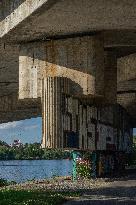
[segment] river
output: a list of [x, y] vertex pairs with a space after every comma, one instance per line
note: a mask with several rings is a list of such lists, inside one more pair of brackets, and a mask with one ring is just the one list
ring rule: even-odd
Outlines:
[[69, 160], [11, 160], [9, 161], [0, 161], [0, 178], [3, 178], [8, 180], [9, 181], [15, 181], [18, 183], [24, 182], [28, 180], [37, 179], [41, 179], [50, 178], [54, 176], [66, 176], [71, 175], [72, 171], [72, 162]]

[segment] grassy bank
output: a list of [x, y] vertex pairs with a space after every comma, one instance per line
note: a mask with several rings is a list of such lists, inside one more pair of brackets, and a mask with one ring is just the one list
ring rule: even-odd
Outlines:
[[26, 191], [20, 190], [22, 191], [8, 190], [1, 190], [0, 193], [0, 205], [59, 205], [63, 204], [66, 200], [67, 197], [72, 196], [76, 196], [79, 194], [77, 193], [65, 193], [67, 192], [60, 193], [52, 192], [48, 192], [42, 191], [44, 192], [38, 191]]

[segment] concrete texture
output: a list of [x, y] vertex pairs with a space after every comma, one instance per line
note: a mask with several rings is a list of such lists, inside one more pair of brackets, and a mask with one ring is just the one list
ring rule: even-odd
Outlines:
[[[119, 1], [115, 0], [110, 1], [106, 0], [101, 1], [85, 0], [86, 1], [78, 0], [68, 0], [70, 1], [62, 0], [56, 0], [58, 1], [50, 0], [33, 0], [35, 1], [27, 0], [21, 0], [17, 1], [11, 0], [6, 2], [6, 4], [4, 0], [1, 3], [1, 35], [3, 38], [5, 34], [6, 35], [13, 40], [26, 40], [37, 39], [51, 36], [72, 34], [89, 32], [102, 31], [108, 31], [112, 30], [112, 34], [113, 40], [109, 37], [110, 43], [118, 40], [122, 43], [124, 38], [127, 39], [127, 43], [124, 42], [125, 46], [129, 44], [129, 39], [131, 39], [130, 43], [135, 40], [135, 32], [134, 34], [135, 26], [135, 10], [136, 2], [133, 0], [128, 1], [126, 0]], [[130, 30], [130, 36], [128, 34]], [[121, 35], [125, 33], [125, 36]], [[20, 33], [21, 35], [16, 34]]]
[[118, 79], [118, 85], [117, 83], [118, 89], [118, 101], [135, 119], [136, 113], [136, 109], [135, 111], [136, 103], [136, 68], [135, 70], [136, 62], [136, 56], [135, 54], [131, 54], [131, 55], [126, 56], [118, 59]]
[[0, 27], [1, 25], [0, 34], [1, 37], [8, 33], [11, 29], [13, 29], [19, 24], [23, 21], [29, 16], [36, 10], [41, 7], [44, 3], [48, 2], [48, 0], [34, 0], [36, 1], [28, 0], [21, 0], [17, 1], [13, 0], [12, 1], [10, 0], [6, 1], [2, 0], [0, 3], [0, 9], [1, 17], [0, 15], [1, 20]]
[[0, 45], [0, 96], [3, 96], [18, 92], [19, 80], [18, 82], [19, 74], [19, 60], [18, 55], [19, 57], [18, 46], [16, 45], [12, 45], [12, 46], [2, 43]]
[[78, 85], [81, 89], [77, 90], [76, 88], [74, 92], [74, 86], [72, 87], [71, 94], [78, 95], [104, 95], [104, 52], [103, 43], [101, 40], [100, 36], [84, 36], [86, 37], [69, 38], [61, 40], [56, 40], [43, 43], [34, 43], [21, 45], [20, 51], [19, 64], [19, 95], [20, 99], [27, 98], [32, 98], [41, 97], [41, 82], [42, 78], [47, 76], [54, 77], [66, 77], [70, 79]]
[[106, 51], [105, 53], [104, 64], [104, 96], [107, 102], [112, 104], [116, 104], [117, 102], [117, 57], [115, 53], [110, 51]]
[[36, 101], [31, 100], [27, 100], [22, 102], [18, 100], [19, 84], [19, 46], [17, 45], [9, 45], [2, 43], [0, 45], [0, 121], [1, 123], [6, 122], [18, 120], [22, 120], [28, 118], [34, 117], [41, 116], [41, 101], [38, 99], [34, 100]]

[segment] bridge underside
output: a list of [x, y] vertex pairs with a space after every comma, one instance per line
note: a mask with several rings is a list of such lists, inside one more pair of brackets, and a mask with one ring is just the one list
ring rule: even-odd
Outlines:
[[[37, 1], [19, 0], [18, 3], [14, 0], [6, 1], [2, 0], [0, 3], [0, 103], [0, 122], [6, 122], [39, 116], [43, 116], [43, 144], [50, 147], [63, 147], [60, 141], [53, 141], [57, 135], [65, 135], [70, 130], [75, 133], [77, 128], [84, 131], [80, 134], [86, 138], [90, 134], [85, 133], [89, 126], [94, 129], [92, 124], [98, 123], [102, 125], [103, 114], [101, 115], [102, 119], [91, 117], [91, 123], [87, 120], [86, 113], [90, 113], [88, 117], [93, 115], [90, 107], [95, 106], [97, 114], [103, 113], [104, 107], [114, 106], [118, 104], [122, 106], [120, 114], [124, 120], [119, 128], [115, 122], [117, 118], [120, 119], [115, 113], [118, 109], [111, 111], [113, 118], [111, 124], [108, 117], [105, 122], [103, 130], [107, 126], [118, 129], [118, 132], [129, 133], [129, 128], [136, 127], [136, 71], [135, 67], [136, 63], [136, 3], [134, 0], [126, 1], [128, 0], [119, 1], [115, 0], [107, 1], [74, 0], [64, 1], [45, 0]], [[60, 106], [62, 100], [67, 105], [62, 109]], [[66, 111], [66, 106], [72, 106], [71, 111]], [[123, 123], [126, 123], [126, 130], [122, 131]], [[73, 115], [74, 108], [78, 110], [76, 115]], [[63, 126], [60, 129], [59, 124], [63, 122]], [[63, 89], [58, 86], [62, 84]], [[63, 131], [58, 133], [57, 129]], [[89, 133], [93, 133], [92, 129]], [[50, 135], [49, 139], [45, 139]]]

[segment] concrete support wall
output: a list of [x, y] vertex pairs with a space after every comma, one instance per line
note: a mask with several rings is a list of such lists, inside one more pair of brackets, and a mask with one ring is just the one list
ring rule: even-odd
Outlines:
[[136, 55], [135, 53], [130, 55], [129, 55], [118, 59], [118, 83], [125, 81], [136, 79]]
[[[76, 139], [77, 136], [79, 139], [78, 147], [92, 150], [96, 148], [96, 141], [94, 140], [96, 136], [97, 113], [95, 104], [91, 105], [92, 108], [89, 107], [92, 102], [91, 99], [105, 98], [105, 103], [115, 104], [117, 103], [116, 99], [117, 93], [117, 64], [116, 56], [111, 52], [104, 52], [103, 43], [101, 36], [87, 36], [63, 39], [55, 40], [47, 42], [25, 44], [20, 46], [19, 69], [19, 99], [42, 97], [43, 132], [43, 147], [58, 148], [69, 146], [66, 138], [72, 133]], [[94, 108], [94, 113], [94, 122], [90, 121], [91, 117], [90, 116]], [[87, 136], [94, 135], [92, 139]], [[113, 123], [112, 121], [111, 128], [112, 132]], [[64, 114], [61, 109], [65, 110]], [[101, 150], [101, 145], [98, 146]], [[71, 95], [71, 98], [67, 97]], [[74, 101], [72, 95], [75, 99]]]
[[133, 119], [134, 124], [133, 125], [135, 128], [136, 124], [136, 111], [135, 109], [136, 105], [135, 101], [136, 103], [136, 54], [132, 54], [118, 59], [118, 84], [117, 82], [118, 89], [118, 93], [117, 97], [118, 99], [118, 103], [124, 107], [127, 111], [128, 112], [129, 112]]
[[19, 57], [18, 46], [16, 45], [8, 45], [4, 43], [0, 42], [0, 96], [5, 96], [13, 93], [17, 93], [19, 88], [19, 82], [18, 77], [19, 79]]
[[[91, 98], [97, 99], [100, 97], [105, 98], [105, 102], [111, 104], [116, 104], [117, 76], [116, 56], [111, 52], [104, 52], [103, 43], [101, 36], [86, 36], [82, 37], [70, 38], [45, 42], [24, 44], [20, 45], [19, 58], [19, 97], [22, 101], [18, 101], [18, 95], [16, 90], [15, 95], [5, 96], [0, 98], [1, 105], [0, 106], [1, 118], [0, 122], [4, 122], [16, 119], [22, 119], [41, 115], [41, 102], [36, 100], [42, 98], [43, 135], [42, 146], [52, 148], [62, 148], [73, 147], [83, 149], [96, 150], [117, 149], [121, 151], [127, 148], [127, 144], [130, 142], [131, 128], [129, 121], [126, 116], [121, 114], [122, 118], [118, 121], [118, 111], [109, 106], [100, 106], [101, 102], [99, 102], [99, 106], [92, 102]], [[16, 53], [13, 52], [13, 61], [7, 60], [6, 66], [8, 73], [14, 76], [18, 75], [18, 57], [16, 61], [18, 54], [18, 48]], [[12, 73], [12, 69], [15, 65], [16, 73]], [[5, 56], [8, 60], [8, 53], [6, 49]], [[5, 51], [5, 47], [3, 43], [3, 47]], [[3, 119], [4, 113], [6, 117]], [[118, 122], [122, 123], [118, 126]]]
[[116, 150], [130, 152], [132, 144], [131, 143], [132, 130], [130, 118], [124, 109], [117, 105], [113, 105], [97, 106], [96, 105], [87, 103], [80, 98], [77, 98], [69, 94], [69, 89], [71, 85], [71, 81], [67, 78], [57, 77], [49, 77], [44, 79], [43, 84], [43, 105], [43, 134], [42, 147], [55, 148], [76, 148], [94, 151], [95, 150], [110, 150], [114, 151]]
[[0, 42], [0, 123], [2, 123], [12, 121], [21, 120], [33, 117], [40, 116], [41, 116], [41, 102], [39, 99], [31, 100], [31, 99], [20, 101], [18, 100], [19, 82], [19, 45], [17, 45], [7, 44], [1, 41]]
[[116, 104], [117, 102], [117, 61], [116, 54], [113, 52], [108, 52], [110, 51], [106, 52], [105, 53], [105, 67], [104, 76], [105, 88], [104, 86], [105, 98], [106, 102], [113, 104]]
[[[103, 43], [101, 36], [82, 36], [84, 37], [79, 37], [56, 40], [36, 43], [24, 44], [20, 46], [19, 69], [19, 99], [36, 99], [38, 96], [42, 98], [43, 135], [42, 143], [42, 147], [55, 148], [73, 147], [93, 150], [118, 149], [122, 149], [118, 143], [122, 143], [123, 136], [130, 136], [129, 127], [127, 133], [122, 130], [121, 124], [118, 129], [118, 123], [117, 108], [116, 112], [111, 106], [99, 108], [94, 102], [92, 103], [91, 98], [97, 99], [101, 97], [108, 104], [117, 104], [117, 60], [116, 55], [112, 52], [104, 52]], [[100, 136], [96, 136], [98, 132]], [[101, 103], [99, 99], [99, 106]], [[120, 133], [122, 133], [120, 138]]]
[[42, 93], [41, 89], [42, 87], [42, 73], [45, 68], [46, 63], [45, 60], [45, 54], [46, 56], [44, 45], [40, 43], [35, 43], [33, 44], [29, 43], [20, 46], [19, 63], [19, 97], [20, 99], [31, 98], [36, 98], [41, 97]]
[[19, 68], [19, 99], [41, 97], [41, 82], [43, 77], [50, 76], [66, 77], [70, 79], [77, 84], [77, 87], [72, 86], [74, 87], [70, 90], [78, 95], [97, 95], [104, 96], [104, 51], [103, 44], [102, 40], [100, 36], [86, 36], [84, 37], [70, 38], [62, 40], [58, 40], [40, 43], [25, 44], [20, 47]]
[[[113, 121], [119, 117], [115, 117], [114, 112], [112, 109], [104, 107], [100, 109], [91, 99], [97, 99], [98, 104], [101, 105], [100, 97], [103, 98], [106, 104], [116, 104], [117, 78], [117, 62], [116, 55], [112, 52], [104, 52], [102, 36], [98, 35], [94, 36], [87, 36], [54, 40], [50, 41], [21, 44], [19, 50], [19, 98], [22, 101], [18, 101], [18, 96], [17, 92], [18, 86], [16, 86], [16, 93], [11, 97], [3, 97], [0, 99], [1, 103], [0, 109], [2, 117], [6, 113], [6, 119], [12, 119], [16, 114], [16, 119], [26, 118], [30, 116], [37, 116], [41, 115], [41, 102], [36, 100], [42, 98], [43, 133], [43, 147], [60, 148], [70, 146], [69, 136], [73, 135], [73, 144], [75, 143], [74, 140], [78, 138], [78, 144], [76, 144], [79, 148], [90, 149], [90, 150], [99, 149], [99, 150], [106, 149], [106, 136], [110, 135], [111, 139], [110, 143], [116, 145], [117, 141], [116, 129], [118, 130], [117, 124]], [[6, 66], [10, 77], [17, 78], [18, 74], [18, 46], [12, 51], [14, 51], [12, 56], [11, 47], [3, 45], [4, 59], [6, 58], [7, 62]], [[122, 140], [125, 134], [124, 131], [119, 139]], [[12, 70], [15, 65], [16, 72], [12, 74]], [[121, 59], [119, 72], [121, 72], [121, 66], [122, 59]], [[97, 138], [97, 131], [101, 137]], [[11, 54], [8, 54], [8, 47]], [[21, 111], [24, 112], [24, 114], [20, 114]], [[13, 60], [10, 60], [11, 56]], [[118, 133], [123, 131], [118, 131]]]
[[[73, 98], [70, 94], [70, 88], [73, 84], [71, 80], [67, 78], [59, 77], [48, 77], [43, 80], [43, 93], [42, 102], [43, 110], [42, 108], [43, 116], [43, 137], [42, 146], [52, 148], [64, 148], [72, 146], [87, 149], [89, 148], [93, 150], [95, 149], [95, 135], [96, 125], [90, 121], [91, 117], [97, 120], [97, 109], [94, 107], [90, 107], [81, 103], [79, 99]], [[92, 133], [93, 137], [90, 136], [90, 138], [87, 136]], [[70, 139], [71, 134], [74, 136]]]

